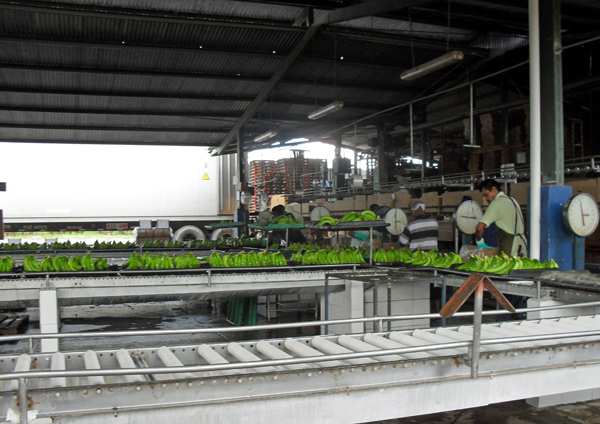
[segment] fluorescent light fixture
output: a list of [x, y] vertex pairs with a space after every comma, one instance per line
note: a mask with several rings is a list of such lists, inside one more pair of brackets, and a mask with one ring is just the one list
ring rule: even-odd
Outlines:
[[278, 131], [272, 130], [271, 130], [257, 136], [254, 138], [254, 142], [261, 142], [269, 139], [278, 135]]
[[290, 144], [302, 142], [309, 141], [309, 139], [307, 138], [294, 138], [296, 139], [292, 139], [285, 142], [284, 144]]
[[271, 144], [273, 146], [277, 146], [281, 144], [280, 142], [276, 142]]
[[334, 112], [342, 108], [343, 108], [344, 104], [342, 101], [336, 101], [334, 102], [329, 104], [313, 112], [308, 115], [308, 119], [315, 120]]
[[409, 81], [428, 74], [460, 61], [464, 58], [464, 53], [459, 51], [453, 51], [444, 55], [401, 73], [401, 79], [405, 81]]

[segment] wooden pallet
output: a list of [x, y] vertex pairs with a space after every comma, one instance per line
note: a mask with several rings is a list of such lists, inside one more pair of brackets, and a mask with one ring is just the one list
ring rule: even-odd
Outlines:
[[8, 315], [0, 314], [0, 335], [12, 335], [17, 334], [24, 333], [28, 327], [29, 321], [29, 315]]

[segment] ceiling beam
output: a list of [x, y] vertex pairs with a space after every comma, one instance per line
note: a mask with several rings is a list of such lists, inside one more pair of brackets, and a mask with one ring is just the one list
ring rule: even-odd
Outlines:
[[[265, 83], [269, 81], [270, 77], [230, 74], [202, 73], [180, 72], [148, 71], [117, 69], [106, 69], [75, 67], [12, 64], [0, 63], [0, 69], [7, 69], [20, 71], [71, 73], [99, 75], [115, 75], [149, 77], [180, 78], [207, 80], [205, 79], [230, 81], [257, 82]], [[334, 85], [339, 88], [365, 89], [372, 90], [380, 90], [388, 92], [395, 92], [404, 94], [409, 93], [421, 93], [423, 88], [412, 87], [404, 87], [400, 89], [397, 85], [375, 85], [363, 86], [355, 84], [341, 82], [336, 80]], [[283, 79], [282, 83], [291, 84], [300, 84], [304, 85], [332, 87], [334, 83], [334, 79], [324, 80], [323, 79], [311, 80], [295, 79]]]
[[386, 44], [406, 46], [412, 46], [418, 48], [424, 48], [445, 51], [449, 48], [451, 50], [458, 50], [468, 54], [474, 54], [482, 56], [489, 56], [489, 50], [481, 48], [475, 48], [462, 44], [450, 43], [448, 47], [447, 41], [429, 40], [417, 37], [402, 36], [385, 34], [380, 35], [368, 32], [354, 32], [336, 29], [336, 31], [323, 31], [322, 33], [326, 35], [354, 40]]
[[90, 141], [86, 140], [86, 142], [69, 140], [53, 140], [45, 139], [41, 140], [35, 139], [2, 139], [0, 135], [0, 143], [28, 143], [51, 144], [56, 144], [79, 145], [83, 144], [88, 145], [139, 145], [144, 146], [148, 145], [159, 146], [185, 146], [208, 147], [214, 146], [214, 144], [200, 143], [188, 142], [190, 143], [182, 142], [147, 141], [139, 142], [141, 141], [128, 141], [118, 140], [114, 141], [110, 140], [98, 140]]
[[122, 20], [148, 22], [152, 22], [162, 24], [167, 23], [197, 26], [208, 26], [225, 27], [246, 28], [258, 30], [266, 30], [292, 32], [303, 32], [302, 28], [290, 26], [289, 22], [270, 20], [264, 20], [264, 23], [257, 23], [258, 19], [238, 17], [226, 17], [214, 15], [205, 15], [160, 11], [154, 11], [147, 9], [141, 10], [121, 8], [113, 8], [93, 6], [88, 6], [64, 3], [60, 4], [57, 3], [51, 6], [47, 3], [34, 2], [25, 0], [1, 0], [0, 9], [37, 13], [43, 13], [60, 15]]
[[332, 11], [322, 15], [307, 29], [302, 38], [296, 45], [292, 51], [278, 67], [269, 81], [263, 86], [254, 100], [246, 109], [243, 116], [238, 121], [227, 135], [218, 148], [213, 150], [212, 154], [222, 154], [235, 138], [241, 129], [252, 117], [256, 113], [271, 91], [280, 81], [284, 75], [297, 59], [308, 44], [320, 29], [321, 26], [334, 23], [345, 21], [362, 17], [375, 15], [426, 2], [423, 0], [372, 0], [368, 1]]
[[[135, 92], [113, 91], [71, 90], [59, 89], [42, 89], [22, 87], [0, 87], [0, 92], [28, 94], [43, 94], [67, 96], [78, 96], [117, 97], [137, 99], [148, 99], [152, 98], [161, 99], [184, 100], [197, 100], [235, 102], [244, 102], [251, 103], [254, 98], [250, 96], [229, 96], [198, 94], [168, 93], [145, 93]], [[315, 106], [315, 99], [299, 98], [289, 99], [273, 96], [273, 103], [289, 105], [294, 105]], [[380, 110], [387, 105], [353, 102], [345, 102], [345, 108]]]
[[[0, 36], [0, 42], [31, 45], [39, 45], [51, 47], [59, 46], [66, 47], [73, 47], [95, 49], [101, 49], [125, 51], [144, 51], [160, 53], [185, 54], [196, 55], [217, 55], [243, 57], [254, 59], [258, 58], [269, 60], [285, 61], [288, 56], [286, 54], [258, 51], [253, 52], [232, 50], [214, 50], [205, 48], [189, 47], [168, 47], [149, 45], [118, 43], [105, 43], [78, 41], [70, 41], [51, 39], [21, 38]], [[344, 60], [341, 66], [350, 66], [367, 67], [381, 69], [389, 69], [394, 71], [400, 73], [410, 68], [409, 66], [392, 66], [383, 62], [379, 63], [371, 61], [367, 62], [359, 62]], [[340, 62], [330, 58], [305, 56], [297, 58], [301, 60], [325, 63], [335, 63], [340, 66]]]
[[88, 131], [100, 131], [133, 132], [154, 132], [177, 133], [216, 133], [214, 134], [228, 133], [229, 129], [209, 129], [187, 128], [164, 128], [142, 127], [125, 127], [103, 126], [61, 125], [31, 124], [0, 123], [0, 128], [30, 129], [35, 130], [65, 130]]
[[[209, 112], [204, 113], [196, 111], [192, 112], [182, 112], [147, 110], [131, 110], [109, 109], [63, 108], [41, 107], [6, 106], [0, 104], [0, 111], [20, 112], [31, 113], [51, 113], [77, 115], [77, 114], [98, 115], [140, 116], [182, 117], [187, 118], [213, 120], [222, 119], [225, 121], [230, 121], [239, 119], [243, 113]], [[278, 121], [301, 122], [307, 123], [312, 122], [304, 115], [300, 116], [280, 115], [269, 116], [268, 120]]]

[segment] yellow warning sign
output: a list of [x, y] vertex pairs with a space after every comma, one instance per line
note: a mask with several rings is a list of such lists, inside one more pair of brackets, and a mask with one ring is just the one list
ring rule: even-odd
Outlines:
[[208, 173], [205, 173], [203, 177], [203, 180], [210, 180], [209, 175], [208, 177]]

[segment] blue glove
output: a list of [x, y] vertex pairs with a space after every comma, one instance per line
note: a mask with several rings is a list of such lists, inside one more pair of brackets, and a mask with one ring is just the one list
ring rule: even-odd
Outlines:
[[483, 237], [482, 239], [476, 240], [478, 249], [491, 249], [492, 247], [487, 245], [484, 240]]

